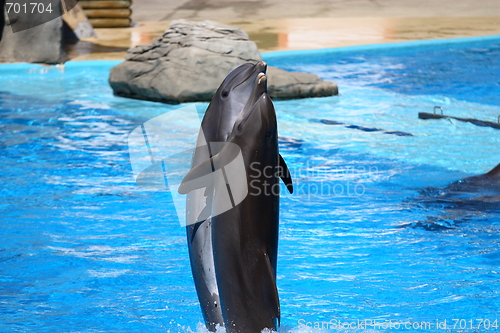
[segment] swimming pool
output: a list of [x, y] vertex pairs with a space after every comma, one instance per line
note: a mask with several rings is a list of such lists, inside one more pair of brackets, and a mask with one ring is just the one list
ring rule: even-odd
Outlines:
[[[500, 114], [500, 36], [487, 38], [416, 43], [264, 55], [269, 64], [289, 69], [310, 71], [338, 82], [341, 95], [335, 97], [275, 102], [279, 120], [280, 148], [292, 172], [297, 190], [294, 195], [284, 195], [281, 202], [280, 241], [277, 279], [281, 302], [282, 331], [315, 332], [314, 325], [351, 332], [440, 331], [445, 320], [450, 331], [498, 330], [500, 242], [500, 203], [489, 193], [474, 193], [445, 202], [434, 195], [452, 181], [474, 174], [486, 172], [500, 162], [499, 130], [449, 120], [418, 120], [417, 112], [431, 112], [435, 105], [442, 106], [447, 114], [495, 121]], [[108, 69], [118, 62], [95, 61], [48, 68], [35, 65], [20, 64], [0, 65], [0, 166], [2, 173], [0, 232], [0, 332], [140, 332], [205, 332], [190, 271], [184, 229], [179, 226], [168, 192], [141, 190], [133, 181], [127, 149], [127, 135], [144, 121], [179, 107], [114, 97], [107, 83]], [[196, 106], [201, 113], [208, 104], [197, 102]], [[371, 320], [376, 326], [363, 326], [364, 320]]]

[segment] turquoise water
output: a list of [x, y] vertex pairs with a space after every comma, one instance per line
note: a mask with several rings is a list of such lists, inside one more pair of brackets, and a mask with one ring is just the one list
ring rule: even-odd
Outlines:
[[[297, 53], [268, 54], [263, 57], [271, 64], [294, 70], [307, 70], [339, 83], [341, 96], [275, 102], [279, 120], [280, 148], [294, 176], [296, 193], [282, 196], [278, 272], [282, 331], [316, 332], [315, 322], [325, 330], [348, 332], [440, 332], [445, 319], [450, 332], [499, 331], [500, 283], [500, 200], [492, 188], [456, 196], [441, 196], [452, 181], [485, 172], [500, 162], [498, 130], [450, 120], [418, 120], [417, 112], [431, 112], [435, 105], [442, 106], [447, 114], [495, 121], [500, 114], [500, 37], [433, 43], [413, 43], [382, 47], [351, 48]], [[118, 62], [80, 62], [54, 68], [22, 64], [0, 66], [0, 164], [2, 185], [0, 195], [0, 332], [205, 332], [191, 275], [184, 230], [180, 227], [168, 192], [143, 190], [134, 184], [127, 149], [127, 135], [136, 127], [155, 116], [180, 107], [115, 97], [107, 83], [108, 69]], [[377, 321], [378, 326], [362, 326], [363, 320]], [[205, 110], [207, 103], [196, 103], [199, 112]], [[337, 331], [338, 322], [351, 325]]]

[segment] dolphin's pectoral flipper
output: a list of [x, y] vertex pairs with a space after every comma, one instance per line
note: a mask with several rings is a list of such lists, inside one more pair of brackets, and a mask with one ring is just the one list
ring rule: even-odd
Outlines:
[[278, 322], [278, 327], [280, 324], [280, 307], [278, 291], [277, 289], [275, 275], [272, 268], [269, 257], [266, 253], [265, 258], [265, 262], [267, 269], [264, 273], [262, 277], [263, 284], [264, 290], [268, 291], [267, 295], [270, 303], [270, 313], [276, 318]]
[[291, 175], [286, 163], [280, 153], [279, 155], [278, 170], [281, 178], [291, 195], [293, 192], [293, 187]]
[[241, 150], [237, 145], [230, 143], [226, 143], [220, 152], [209, 159], [201, 163], [189, 171], [183, 179], [178, 189], [178, 194], [186, 194], [196, 189], [209, 186], [213, 184], [213, 173], [227, 165], [235, 159], [240, 154]]

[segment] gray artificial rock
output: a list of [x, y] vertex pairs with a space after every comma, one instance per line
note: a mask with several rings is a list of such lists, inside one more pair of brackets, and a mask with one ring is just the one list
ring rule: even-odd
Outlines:
[[269, 65], [267, 70], [268, 80], [268, 91], [270, 96], [274, 99], [292, 99], [312, 97], [323, 97], [327, 96], [338, 95], [338, 87], [334, 82], [323, 80], [315, 74], [299, 72], [290, 72]]
[[[154, 39], [152, 45], [141, 45], [128, 50], [124, 61], [110, 70], [109, 82], [116, 95], [128, 97], [176, 104], [184, 102], [209, 101], [225, 77], [235, 68], [247, 62], [255, 63], [262, 59], [255, 43], [249, 40], [248, 35], [241, 29], [211, 21], [195, 22], [184, 20], [175, 20], [162, 36]], [[332, 82], [322, 80], [314, 74], [288, 72], [269, 66], [268, 70], [269, 93], [272, 98], [284, 99], [334, 95], [338, 93], [337, 86]]]

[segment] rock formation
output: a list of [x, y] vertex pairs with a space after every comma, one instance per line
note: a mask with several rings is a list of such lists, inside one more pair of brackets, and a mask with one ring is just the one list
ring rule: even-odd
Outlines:
[[[151, 45], [142, 45], [129, 49], [124, 62], [112, 68], [110, 72], [109, 82], [116, 95], [140, 99], [158, 101], [175, 104], [184, 102], [209, 101], [220, 84], [231, 70], [246, 62], [256, 62], [262, 59], [255, 43], [249, 40], [248, 35], [241, 29], [211, 21], [195, 22], [184, 20], [174, 20], [169, 28], [161, 37], [155, 38]], [[318, 76], [311, 74], [285, 71], [268, 66], [269, 93], [272, 98], [285, 99], [335, 95], [339, 93], [335, 83], [321, 80]]]

